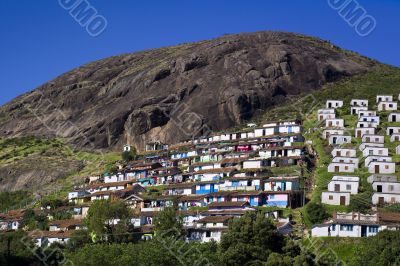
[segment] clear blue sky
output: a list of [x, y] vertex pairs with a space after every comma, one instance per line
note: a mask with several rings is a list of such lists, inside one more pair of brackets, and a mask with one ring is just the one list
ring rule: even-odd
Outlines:
[[278, 30], [303, 33], [327, 39], [342, 47], [356, 51], [385, 63], [400, 66], [399, 42], [400, 38], [400, 0], [357, 0], [376, 21], [377, 26], [374, 32], [366, 37], [360, 37], [328, 4], [328, 0], [246, 0], [188, 0], [184, 1], [172, 0], [92, 0], [88, 1], [108, 20], [108, 27], [99, 37], [92, 37], [59, 5], [58, 0], [0, 0], [0, 105], [23, 93], [33, 89], [42, 84], [71, 69], [94, 60], [123, 53], [164, 46], [213, 38], [228, 33], [236, 33], [263, 30]]

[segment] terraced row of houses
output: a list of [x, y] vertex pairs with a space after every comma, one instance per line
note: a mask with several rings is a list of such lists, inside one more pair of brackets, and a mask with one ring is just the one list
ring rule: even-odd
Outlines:
[[[332, 150], [332, 161], [329, 165], [327, 171], [335, 174], [327, 186], [327, 191], [322, 192], [321, 203], [332, 205], [349, 205], [353, 195], [359, 194], [360, 178], [364, 178], [372, 187], [373, 193], [371, 201], [373, 205], [373, 214], [350, 213], [335, 213], [334, 218], [321, 225], [315, 225], [312, 230], [312, 236], [320, 236], [361, 237], [374, 235], [381, 230], [398, 230], [400, 226], [400, 215], [389, 213], [376, 212], [378, 208], [389, 204], [400, 203], [400, 188], [396, 168], [397, 164], [392, 155], [400, 154], [400, 144], [394, 149], [390, 150], [388, 146], [394, 146], [390, 143], [400, 141], [398, 135], [400, 128], [396, 123], [400, 121], [400, 115], [397, 111], [397, 101], [393, 101], [393, 95], [376, 95], [376, 110], [370, 110], [368, 100], [362, 99], [353, 99], [350, 103], [350, 114], [357, 117], [356, 125], [346, 125], [344, 120], [337, 117], [337, 109], [343, 111], [343, 101], [331, 100], [326, 101], [326, 109], [319, 110], [319, 119], [325, 121], [325, 125], [322, 138], [328, 139]], [[360, 177], [354, 173], [370, 173], [368, 177]], [[384, 117], [387, 122], [382, 122]]]
[[[242, 215], [249, 210], [253, 212], [262, 207], [291, 208], [303, 205], [302, 168], [307, 161], [301, 122], [297, 121], [268, 122], [260, 127], [250, 126], [241, 132], [218, 134], [207, 137], [195, 139], [174, 145], [166, 145], [155, 141], [146, 145], [146, 153], [138, 160], [118, 164], [115, 172], [85, 178], [85, 185], [67, 193], [69, 204], [73, 206], [74, 220], [61, 222], [75, 225], [66, 227], [60, 226], [50, 226], [49, 231], [32, 234], [38, 245], [46, 245], [56, 241], [63, 243], [67, 241], [72, 232], [80, 227], [92, 203], [97, 200], [123, 200], [131, 208], [133, 215], [131, 222], [135, 229], [144, 239], [151, 237], [153, 230], [153, 218], [166, 207], [174, 206], [178, 214], [183, 217], [188, 241], [219, 241], [222, 234], [227, 228], [229, 220]], [[278, 211], [273, 211], [268, 214], [274, 217], [280, 230], [287, 232], [290, 224], [288, 219], [279, 219]], [[17, 229], [21, 218], [3, 217], [3, 229]], [[124, 145], [123, 152], [131, 152], [131, 146]], [[16, 222], [13, 228], [9, 226]]]

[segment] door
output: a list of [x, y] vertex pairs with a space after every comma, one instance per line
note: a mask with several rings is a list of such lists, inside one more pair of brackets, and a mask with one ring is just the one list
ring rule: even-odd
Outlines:
[[334, 191], [336, 192], [340, 192], [340, 184], [335, 184]]
[[377, 192], [382, 192], [382, 185], [378, 185], [377, 188]]
[[336, 154], [336, 156], [340, 157], [341, 154], [340, 151], [337, 151]]
[[369, 143], [370, 141], [370, 137], [366, 137], [366, 142]]
[[344, 196], [340, 196], [340, 205], [345, 205], [346, 203], [346, 197]]
[[339, 166], [335, 166], [335, 172], [339, 172]]
[[392, 115], [392, 122], [396, 122], [396, 115]]
[[331, 108], [332, 107], [332, 103], [328, 103], [328, 108]]
[[367, 235], [367, 226], [363, 226], [365, 225], [361, 226], [361, 237], [366, 237]]
[[323, 119], [323, 115], [320, 115], [320, 119], [318, 120], [322, 121]]
[[333, 123], [332, 125], [332, 121], [329, 121], [328, 123], [328, 127], [332, 127]]
[[361, 130], [358, 130], [357, 133], [357, 137], [360, 138], [361, 138], [362, 134]]
[[386, 104], [383, 104], [382, 106], [382, 110], [385, 111], [386, 109]]
[[378, 200], [378, 204], [382, 206], [383, 204], [384, 206], [385, 200], [384, 202], [384, 197], [379, 197]]
[[389, 129], [389, 135], [392, 135], [393, 133], [393, 129]]
[[380, 173], [380, 170], [379, 165], [375, 165], [375, 172], [376, 174]]

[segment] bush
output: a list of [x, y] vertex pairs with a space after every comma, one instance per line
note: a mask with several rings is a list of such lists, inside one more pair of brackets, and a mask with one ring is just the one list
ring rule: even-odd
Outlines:
[[363, 213], [370, 212], [372, 205], [372, 193], [370, 192], [366, 192], [362, 193], [355, 195], [352, 196], [350, 201], [349, 208], [348, 206], [349, 211], [359, 212]]
[[320, 203], [318, 203], [310, 202], [306, 207], [306, 211], [309, 217], [310, 221], [314, 224], [318, 223], [322, 223], [325, 219], [329, 218], [330, 216], [327, 212], [324, 206]]

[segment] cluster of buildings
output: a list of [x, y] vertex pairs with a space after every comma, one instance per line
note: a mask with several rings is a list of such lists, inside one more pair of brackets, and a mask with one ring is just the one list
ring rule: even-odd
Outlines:
[[[376, 110], [370, 110], [368, 100], [362, 99], [353, 99], [350, 103], [350, 114], [358, 117], [354, 128], [345, 128], [345, 121], [337, 117], [337, 108], [343, 108], [343, 101], [331, 100], [326, 101], [326, 109], [318, 109], [318, 119], [325, 122], [322, 137], [326, 139], [331, 147], [332, 162], [328, 166], [328, 173], [335, 173], [327, 186], [327, 191], [322, 192], [321, 199], [322, 203], [332, 205], [350, 205], [351, 196], [359, 193], [360, 176], [354, 174], [366, 172], [371, 174], [366, 178], [373, 188], [372, 202], [374, 206], [381, 207], [389, 204], [400, 203], [400, 185], [396, 173], [396, 162], [391, 155], [400, 153], [400, 144], [392, 150], [387, 146], [393, 146], [392, 142], [399, 142], [400, 123], [400, 115], [397, 111], [397, 103], [391, 95], [376, 95]], [[379, 213], [368, 215], [357, 213], [336, 213], [333, 219], [322, 225], [315, 225], [311, 233], [315, 236], [369, 236], [385, 229], [400, 229], [400, 216], [395, 214]], [[387, 217], [398, 219], [388, 221]], [[350, 134], [354, 129], [354, 135]]]
[[[131, 221], [135, 229], [144, 238], [151, 237], [154, 217], [166, 207], [174, 206], [177, 210], [177, 214], [183, 217], [184, 226], [188, 233], [187, 240], [205, 242], [213, 240], [219, 241], [222, 233], [227, 230], [229, 220], [240, 216], [249, 211], [254, 213], [259, 207], [290, 208], [300, 206], [303, 202], [301, 169], [306, 161], [304, 138], [302, 134], [302, 126], [300, 121], [269, 122], [258, 128], [251, 124], [242, 132], [218, 134], [204, 138], [200, 138], [169, 146], [156, 142], [146, 145], [146, 153], [138, 160], [120, 164], [115, 172], [86, 178], [86, 185], [68, 193], [68, 200], [74, 214], [73, 220], [61, 222], [61, 225], [51, 225], [48, 231], [32, 234], [39, 244], [68, 241], [71, 232], [79, 228], [91, 205], [96, 200], [121, 199], [132, 209], [133, 217]], [[288, 232], [289, 220], [277, 220], [279, 228]], [[9, 228], [13, 218], [2, 219], [5, 229], [18, 229], [19, 225]], [[129, 152], [132, 148], [127, 144], [122, 151]], [[278, 211], [274, 210], [271, 215], [278, 219]]]

